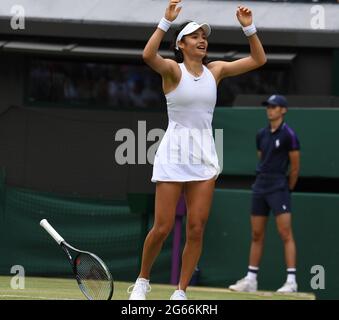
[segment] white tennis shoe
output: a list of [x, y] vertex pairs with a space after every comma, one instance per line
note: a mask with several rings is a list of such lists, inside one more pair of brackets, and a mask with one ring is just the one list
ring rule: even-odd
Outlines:
[[130, 294], [129, 300], [146, 300], [146, 295], [151, 291], [151, 287], [149, 284], [149, 280], [142, 278], [138, 278], [135, 283], [135, 284], [130, 286], [127, 290], [127, 293], [131, 293]]
[[297, 283], [293, 281], [288, 282], [288, 280], [282, 287], [277, 290], [277, 292], [282, 293], [290, 293], [297, 292], [298, 286], [297, 288]]
[[229, 289], [233, 291], [244, 292], [253, 292], [257, 291], [257, 280], [251, 279], [244, 277], [246, 278], [241, 279], [234, 284], [229, 286]]
[[187, 300], [187, 297], [185, 291], [181, 290], [175, 290], [171, 297], [170, 296], [170, 300]]

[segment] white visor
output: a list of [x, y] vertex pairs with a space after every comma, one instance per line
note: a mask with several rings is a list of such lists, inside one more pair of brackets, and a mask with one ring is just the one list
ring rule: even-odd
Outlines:
[[199, 24], [195, 22], [190, 22], [190, 23], [186, 25], [184, 29], [178, 34], [176, 41], [176, 49], [179, 50], [178, 43], [183, 37], [192, 33], [200, 28], [202, 28], [207, 38], [211, 33], [211, 29], [210, 25], [206, 23], [200, 24]]

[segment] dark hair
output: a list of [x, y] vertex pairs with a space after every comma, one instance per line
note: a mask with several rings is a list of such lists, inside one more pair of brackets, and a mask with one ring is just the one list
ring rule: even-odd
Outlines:
[[[176, 47], [176, 41], [177, 37], [182, 30], [192, 21], [187, 21], [179, 26], [179, 28], [175, 31], [173, 40], [171, 44], [170, 49], [173, 50], [175, 56], [175, 60], [177, 63], [181, 63], [184, 61], [184, 57], [183, 53], [179, 47], [178, 51], [175, 47]], [[209, 61], [207, 55], [202, 60], [203, 65], [207, 65]], [[184, 40], [184, 37], [181, 39]]]

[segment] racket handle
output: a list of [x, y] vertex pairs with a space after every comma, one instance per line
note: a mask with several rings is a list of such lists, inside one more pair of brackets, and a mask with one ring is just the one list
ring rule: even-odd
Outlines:
[[60, 243], [64, 241], [64, 240], [58, 233], [48, 222], [46, 219], [42, 219], [40, 222], [40, 226], [44, 228], [56, 242], [60, 245]]

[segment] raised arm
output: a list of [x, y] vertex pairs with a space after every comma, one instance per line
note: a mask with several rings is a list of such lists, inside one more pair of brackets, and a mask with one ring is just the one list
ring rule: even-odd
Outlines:
[[155, 71], [164, 77], [169, 76], [173, 76], [175, 73], [175, 68], [177, 67], [177, 63], [170, 59], [165, 59], [158, 54], [158, 51], [162, 40], [166, 32], [165, 30], [169, 28], [170, 24], [176, 19], [182, 8], [177, 6], [182, 0], [170, 0], [167, 8], [165, 14], [165, 19], [167, 20], [162, 20], [158, 27], [149, 40], [146, 45], [143, 52], [143, 60]]
[[239, 75], [255, 69], [265, 64], [267, 60], [265, 52], [260, 40], [256, 33], [251, 35], [251, 33], [255, 32], [255, 28], [253, 24], [252, 11], [246, 7], [239, 6], [236, 13], [238, 19], [240, 23], [243, 28], [244, 32], [248, 34], [248, 39], [250, 47], [250, 56], [231, 62], [219, 61], [210, 62], [209, 68], [214, 69], [214, 73], [216, 78], [218, 82], [226, 77]]

